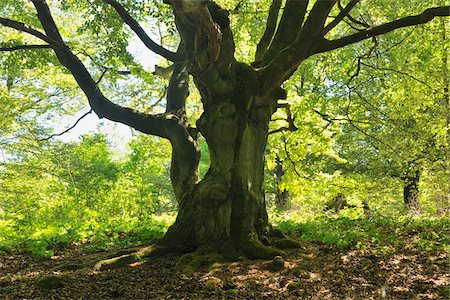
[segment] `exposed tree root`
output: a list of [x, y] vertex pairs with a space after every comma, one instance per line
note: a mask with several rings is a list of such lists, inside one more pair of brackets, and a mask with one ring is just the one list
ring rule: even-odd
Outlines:
[[109, 269], [114, 269], [122, 267], [137, 262], [145, 260], [145, 258], [163, 255], [167, 253], [166, 249], [157, 245], [150, 245], [130, 254], [126, 254], [103, 260], [97, 263], [94, 267], [94, 271], [103, 271]]
[[201, 249], [194, 252], [188, 253], [182, 256], [179, 260], [177, 264], [177, 269], [183, 274], [188, 276], [202, 268], [207, 267], [215, 263], [224, 261], [224, 256], [216, 252], [211, 252], [206, 249]]
[[[177, 248], [165, 246], [161, 246], [158, 242], [134, 252], [130, 253], [119, 251], [115, 257], [100, 261], [94, 267], [94, 271], [101, 271], [123, 267], [138, 262], [145, 260], [146, 258], [160, 256], [177, 253], [182, 255], [177, 264], [177, 268], [182, 274], [189, 275], [200, 269], [221, 261], [236, 261], [246, 259], [264, 259], [271, 260], [278, 256], [286, 257], [286, 253], [281, 250], [286, 249], [301, 248], [300, 242], [285, 237], [283, 233], [277, 229], [271, 228], [269, 233], [269, 237], [262, 240], [255, 234], [238, 241], [231, 239], [223, 243], [220, 248], [208, 246], [202, 246], [193, 251], [189, 251], [185, 249], [187, 251], [179, 251], [185, 247]], [[164, 243], [167, 244], [167, 239]]]
[[265, 245], [256, 237], [252, 237], [252, 238], [243, 244], [242, 247], [244, 251], [244, 256], [249, 259], [272, 259], [276, 256], [280, 256], [284, 257], [287, 255], [281, 250], [271, 246]]

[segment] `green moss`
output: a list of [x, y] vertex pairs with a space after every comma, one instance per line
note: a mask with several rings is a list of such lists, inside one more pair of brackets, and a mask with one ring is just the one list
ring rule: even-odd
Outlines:
[[263, 245], [259, 239], [255, 236], [253, 236], [250, 240], [243, 245], [245, 250], [246, 257], [250, 259], [272, 259], [276, 256], [280, 256], [284, 257], [287, 255], [282, 251], [273, 247]]
[[220, 269], [222, 265], [220, 263], [216, 262], [214, 263], [212, 263], [209, 267], [209, 269], [208, 267], [209, 271], [211, 271], [215, 270]]
[[237, 289], [230, 289], [225, 292], [229, 295], [234, 295], [232, 296], [237, 295], [239, 294], [239, 290]]
[[208, 279], [204, 284], [204, 288], [209, 291], [214, 291], [219, 289], [220, 287], [220, 282], [219, 280], [215, 278], [210, 278], [212, 279]]
[[186, 254], [181, 257], [178, 262], [176, 268], [181, 271], [182, 274], [189, 276], [204, 267], [212, 265], [216, 263], [224, 260], [223, 256], [217, 253], [212, 253], [202, 254], [200, 250], [200, 252], [195, 252]]
[[64, 262], [66, 263], [62, 263], [55, 267], [56, 270], [65, 271], [72, 271], [82, 269], [86, 267], [86, 265], [85, 264], [69, 262]]
[[60, 288], [64, 286], [63, 281], [64, 278], [62, 276], [54, 275], [45, 275], [40, 278], [39, 278], [37, 282], [37, 286], [43, 289], [55, 289]]
[[281, 249], [296, 249], [301, 247], [300, 243], [294, 240], [288, 238], [284, 238], [280, 239], [274, 238], [272, 241], [273, 245], [278, 248]]
[[298, 289], [300, 285], [299, 283], [294, 281], [295, 282], [289, 282], [287, 285], [287, 289], [290, 291], [294, 291]]
[[270, 266], [271, 270], [276, 271], [280, 271], [280, 270], [284, 269], [285, 263], [285, 261], [283, 257], [279, 256], [275, 256], [271, 262]]

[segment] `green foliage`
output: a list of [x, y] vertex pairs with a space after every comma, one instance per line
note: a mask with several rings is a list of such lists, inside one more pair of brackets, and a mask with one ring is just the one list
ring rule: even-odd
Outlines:
[[341, 248], [350, 248], [365, 249], [369, 248], [376, 251], [387, 252], [397, 249], [406, 248], [425, 250], [444, 250], [448, 251], [448, 232], [450, 224], [449, 220], [445, 218], [423, 218], [412, 219], [406, 216], [396, 217], [397, 218], [390, 217], [378, 216], [371, 218], [352, 218], [341, 216], [336, 216], [332, 217], [324, 215], [318, 215], [310, 218], [300, 217], [294, 214], [285, 214], [283, 215], [272, 215], [273, 222], [283, 231], [298, 237], [303, 240], [334, 245]]
[[[285, 86], [289, 92], [289, 99], [292, 103], [291, 110], [298, 131], [273, 134], [269, 139], [268, 170], [274, 169], [276, 156], [282, 160], [285, 174], [280, 185], [291, 193], [293, 208], [312, 214], [322, 211], [325, 203], [341, 192], [356, 203], [366, 202], [379, 213], [396, 215], [404, 213], [403, 202], [403, 187], [415, 174], [419, 174], [420, 203], [424, 214], [433, 215], [448, 205], [449, 170], [445, 152], [448, 147], [448, 140], [446, 136], [448, 112], [445, 102], [445, 86], [448, 75], [443, 64], [444, 49], [448, 48], [448, 39], [443, 39], [443, 23], [435, 21], [427, 25], [397, 31], [366, 42], [314, 57], [302, 64], [297, 72]], [[375, 2], [371, 13], [374, 17], [369, 24], [383, 22], [388, 4]], [[276, 114], [271, 125], [273, 131], [286, 125], [287, 113], [280, 109]], [[393, 10], [388, 13], [402, 15], [404, 11]], [[366, 2], [361, 6], [366, 7], [370, 4]]]
[[37, 255], [53, 255], [53, 249], [75, 242], [89, 242], [104, 247], [116, 244], [141, 243], [155, 237], [161, 236], [174, 219], [173, 215], [166, 213], [175, 210], [168, 177], [168, 149], [158, 146], [159, 152], [154, 150], [156, 142], [154, 138], [140, 136], [130, 143], [131, 153], [121, 161], [114, 160], [111, 149], [103, 135], [84, 136], [79, 143], [62, 143], [58, 142], [39, 144], [20, 153], [15, 153], [16, 157], [4, 164], [0, 170], [0, 249], [9, 250], [15, 247], [21, 247]]

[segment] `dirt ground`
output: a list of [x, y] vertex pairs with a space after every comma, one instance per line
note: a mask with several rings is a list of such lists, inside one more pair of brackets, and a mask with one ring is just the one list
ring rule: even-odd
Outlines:
[[68, 250], [50, 258], [36, 258], [26, 254], [0, 254], [0, 299], [450, 299], [450, 281], [448, 253], [442, 252], [426, 252], [409, 249], [391, 254], [375, 253], [369, 250], [338, 249], [330, 245], [302, 242], [303, 248], [289, 251], [283, 268], [277, 272], [272, 269], [270, 261], [250, 261], [217, 263], [189, 276], [178, 274], [175, 268], [178, 257], [155, 258], [145, 262], [132, 264], [119, 269], [96, 272], [91, 268], [82, 268], [112, 255], [113, 251], [88, 254], [79, 249]]

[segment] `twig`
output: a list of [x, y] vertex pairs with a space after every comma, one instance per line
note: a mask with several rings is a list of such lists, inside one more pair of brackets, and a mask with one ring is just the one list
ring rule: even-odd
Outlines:
[[54, 137], [59, 136], [60, 136], [66, 133], [72, 129], [84, 118], [89, 114], [92, 113], [93, 110], [92, 109], [90, 110], [84, 114], [79, 118], [76, 121], [73, 125], [63, 131], [62, 132], [53, 134], [45, 138], [39, 139], [38, 140], [39, 142], [46, 141]]

